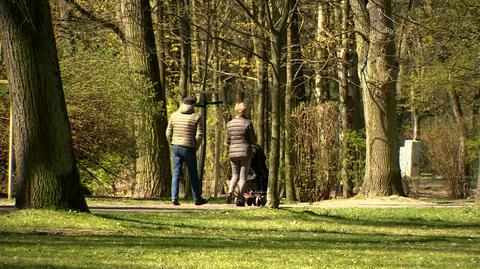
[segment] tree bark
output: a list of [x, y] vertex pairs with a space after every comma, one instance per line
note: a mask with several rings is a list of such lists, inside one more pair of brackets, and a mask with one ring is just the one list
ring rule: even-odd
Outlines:
[[329, 26], [329, 10], [328, 3], [322, 0], [318, 5], [317, 23], [316, 38], [316, 45], [318, 46], [316, 56], [316, 60], [317, 62], [315, 70], [315, 91], [314, 96], [318, 102], [326, 102], [331, 98], [328, 80], [329, 66], [328, 68], [329, 62], [329, 54], [328, 50], [329, 36], [328, 32]]
[[141, 102], [140, 115], [136, 123], [136, 144], [137, 150], [135, 195], [144, 197], [169, 196], [170, 192], [171, 173], [169, 147], [165, 134], [167, 123], [165, 88], [161, 79], [153, 29], [150, 4], [149, 0], [123, 0], [122, 7], [127, 45], [127, 54], [129, 67], [133, 75], [137, 90], [141, 91], [142, 98]]
[[273, 208], [277, 208], [279, 204], [278, 189], [279, 157], [280, 159], [280, 97], [282, 89], [281, 69], [281, 50], [283, 46], [282, 37], [277, 34], [271, 34], [271, 51], [272, 73], [272, 88], [271, 99], [272, 103], [271, 120], [271, 138], [270, 145], [269, 166], [269, 170], [268, 201], [268, 205]]
[[[349, 25], [349, 29], [352, 33], [349, 34], [349, 39], [350, 39], [347, 59], [349, 60], [348, 67], [348, 71], [349, 83], [348, 88], [350, 89], [351, 95], [352, 100], [350, 105], [351, 113], [351, 127], [353, 130], [358, 132], [362, 130], [364, 126], [363, 112], [362, 103], [359, 74], [358, 61], [358, 55], [356, 49], [356, 44], [355, 35]], [[353, 25], [353, 19], [350, 15], [350, 24]], [[351, 11], [350, 4], [349, 6]]]
[[[476, 202], [477, 206], [480, 206], [480, 155], [479, 158], [479, 165], [477, 173], [477, 177], [476, 192]], [[480, 52], [478, 52], [477, 61], [477, 69], [479, 76], [480, 74]], [[475, 112], [477, 119], [478, 117], [480, 112], [478, 108], [478, 106]], [[478, 92], [480, 97], [480, 89], [477, 89], [477, 94]]]
[[339, 7], [340, 11], [337, 14], [341, 23], [341, 36], [340, 49], [338, 53], [338, 71], [340, 106], [341, 127], [340, 140], [340, 148], [341, 168], [340, 175], [343, 187], [343, 197], [346, 198], [352, 196], [352, 185], [348, 173], [349, 160], [348, 157], [348, 144], [347, 135], [350, 131], [348, 107], [348, 76], [347, 55], [349, 39], [348, 34], [348, 25], [349, 9], [348, 0], [341, 0], [341, 3]]
[[190, 5], [189, 0], [177, 0], [179, 6], [178, 8], [180, 15], [179, 21], [181, 49], [181, 63], [180, 84], [180, 90], [181, 98], [187, 97], [189, 90], [189, 85], [191, 81], [191, 42], [190, 19]]
[[165, 101], [168, 95], [167, 91], [166, 80], [167, 72], [166, 63], [165, 65], [166, 52], [168, 48], [165, 43], [165, 36], [166, 32], [165, 25], [167, 22], [165, 12], [165, 7], [161, 0], [152, 0], [152, 3], [155, 3], [156, 8], [153, 14], [155, 28], [155, 37], [159, 67], [159, 72], [160, 80], [165, 92]]
[[279, 165], [280, 161], [280, 144], [281, 140], [280, 133], [280, 115], [281, 111], [280, 102], [281, 97], [284, 91], [285, 74], [282, 69], [282, 50], [287, 40], [284, 40], [286, 31], [287, 21], [290, 5], [286, 0], [282, 6], [274, 3], [270, 3], [270, 15], [268, 25], [270, 29], [271, 53], [272, 75], [272, 86], [271, 97], [272, 101], [271, 120], [271, 136], [269, 158], [269, 182], [267, 194], [267, 198], [268, 206], [272, 208], [278, 208], [280, 201], [278, 194]]
[[[267, 128], [264, 127], [268, 125], [268, 118], [266, 117], [267, 111], [267, 94], [269, 85], [268, 82], [268, 66], [267, 57], [268, 59], [267, 37], [260, 26], [256, 25], [253, 30], [253, 34], [254, 54], [259, 56], [255, 56], [256, 95], [259, 97], [255, 99], [255, 128], [257, 136], [257, 142], [263, 150], [267, 150]], [[265, 18], [266, 14], [265, 5], [263, 4], [256, 5], [255, 1], [252, 1], [253, 9], [253, 14], [257, 19], [260, 24], [265, 25]]]
[[360, 64], [359, 74], [363, 91], [364, 112], [366, 123], [366, 161], [364, 182], [360, 193], [365, 196], [371, 196], [404, 195], [401, 179], [398, 158], [397, 133], [397, 124], [395, 83], [398, 76], [398, 70], [397, 66], [393, 32], [393, 25], [391, 20], [392, 12], [392, 2], [388, 0], [377, 1], [373, 3], [366, 4], [364, 0], [353, 0], [352, 4], [358, 36], [357, 41], [357, 48]]
[[463, 113], [458, 94], [451, 89], [448, 93], [450, 99], [455, 120], [458, 132], [459, 132], [458, 150], [457, 167], [456, 179], [453, 180], [458, 184], [454, 184], [459, 188], [456, 190], [452, 190], [452, 198], [465, 198], [467, 194], [468, 188], [466, 178], [468, 169], [467, 158], [467, 139], [466, 128]]
[[88, 208], [84, 197], [73, 152], [70, 124], [68, 120], [55, 43], [50, 12], [49, 1], [15, 1], [5, 0], [0, 2], [0, 24], [2, 45], [4, 52], [7, 75], [11, 88], [15, 131], [14, 136], [16, 163], [16, 208], [43, 208], [66, 209], [88, 212]]
[[292, 1], [292, 11], [288, 27], [287, 38], [287, 67], [286, 71], [287, 75], [285, 106], [285, 180], [286, 200], [290, 202], [296, 201], [296, 196], [294, 180], [295, 155], [296, 156], [292, 132], [292, 121], [291, 117], [293, 110], [297, 107], [300, 102], [304, 102], [306, 100], [305, 89], [302, 64], [303, 58], [300, 45], [300, 34], [298, 16], [297, 1]]

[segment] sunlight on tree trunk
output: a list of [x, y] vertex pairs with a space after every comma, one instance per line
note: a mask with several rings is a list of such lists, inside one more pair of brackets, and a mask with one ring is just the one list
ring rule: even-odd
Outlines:
[[130, 69], [132, 73], [132, 79], [136, 84], [136, 90], [141, 92], [140, 114], [136, 123], [136, 148], [137, 152], [135, 196], [145, 197], [168, 196], [171, 177], [169, 146], [165, 136], [167, 122], [165, 88], [161, 80], [153, 29], [150, 4], [148, 0], [123, 0], [122, 7], [127, 45], [127, 55]]
[[88, 208], [82, 192], [78, 171], [73, 153], [71, 131], [66, 109], [50, 13], [49, 1], [6, 1], [0, 1], [0, 27], [6, 67], [11, 89], [15, 131], [14, 136], [16, 163], [16, 208], [43, 208], [66, 209], [88, 212]]
[[365, 5], [365, 1], [353, 0], [352, 4], [357, 32], [357, 50], [361, 64], [359, 68], [359, 74], [363, 90], [364, 106], [366, 126], [366, 162], [364, 182], [360, 194], [368, 197], [373, 196], [404, 195], [401, 180], [398, 159], [397, 132], [397, 123], [395, 85], [398, 74], [398, 70], [396, 62], [392, 20], [392, 2], [388, 0], [379, 1], [374, 4]]

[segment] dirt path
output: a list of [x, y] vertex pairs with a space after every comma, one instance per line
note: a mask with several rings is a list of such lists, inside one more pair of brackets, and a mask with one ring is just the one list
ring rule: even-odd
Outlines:
[[[409, 198], [394, 196], [371, 199], [336, 199], [313, 203], [281, 204], [279, 208], [323, 208], [327, 209], [344, 208], [418, 208], [441, 207], [453, 207], [472, 206], [474, 203], [463, 202], [433, 203]], [[197, 206], [190, 202], [184, 202], [179, 206], [175, 206], [161, 202], [151, 201], [147, 203], [138, 203], [112, 204], [97, 202], [89, 202], [89, 208], [92, 212], [99, 211], [166, 211], [189, 210], [254, 210], [260, 208], [255, 206], [237, 207], [232, 204], [225, 204], [211, 203], [200, 206]], [[9, 211], [14, 209], [13, 202], [6, 200], [0, 200], [0, 211]]]

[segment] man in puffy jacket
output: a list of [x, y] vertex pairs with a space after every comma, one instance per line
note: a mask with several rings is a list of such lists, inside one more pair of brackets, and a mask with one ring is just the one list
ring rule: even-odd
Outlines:
[[199, 121], [200, 117], [195, 113], [194, 108], [196, 101], [196, 99], [192, 97], [186, 97], [183, 100], [178, 110], [172, 114], [166, 130], [166, 136], [173, 146], [173, 158], [174, 168], [172, 178], [172, 187], [171, 191], [172, 203], [174, 205], [180, 205], [178, 200], [179, 190], [179, 179], [183, 163], [185, 162], [190, 176], [192, 192], [196, 206], [197, 205], [207, 204], [208, 200], [203, 198], [201, 184], [197, 172], [197, 166], [196, 151], [199, 147], [202, 141], [203, 135], [203, 131]]

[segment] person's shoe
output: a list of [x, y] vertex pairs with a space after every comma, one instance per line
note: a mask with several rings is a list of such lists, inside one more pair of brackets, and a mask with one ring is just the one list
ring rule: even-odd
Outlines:
[[243, 200], [237, 199], [236, 204], [237, 207], [245, 207], [245, 201]]
[[231, 194], [227, 194], [226, 203], [227, 204], [231, 204], [232, 203], [233, 195], [234, 194], [229, 193]]
[[199, 206], [204, 204], [208, 203], [209, 199], [206, 199], [202, 198], [200, 199], [196, 201], [195, 200], [195, 205]]
[[172, 200], [172, 205], [179, 206], [180, 204], [178, 200], [177, 199], [173, 199], [175, 200]]

